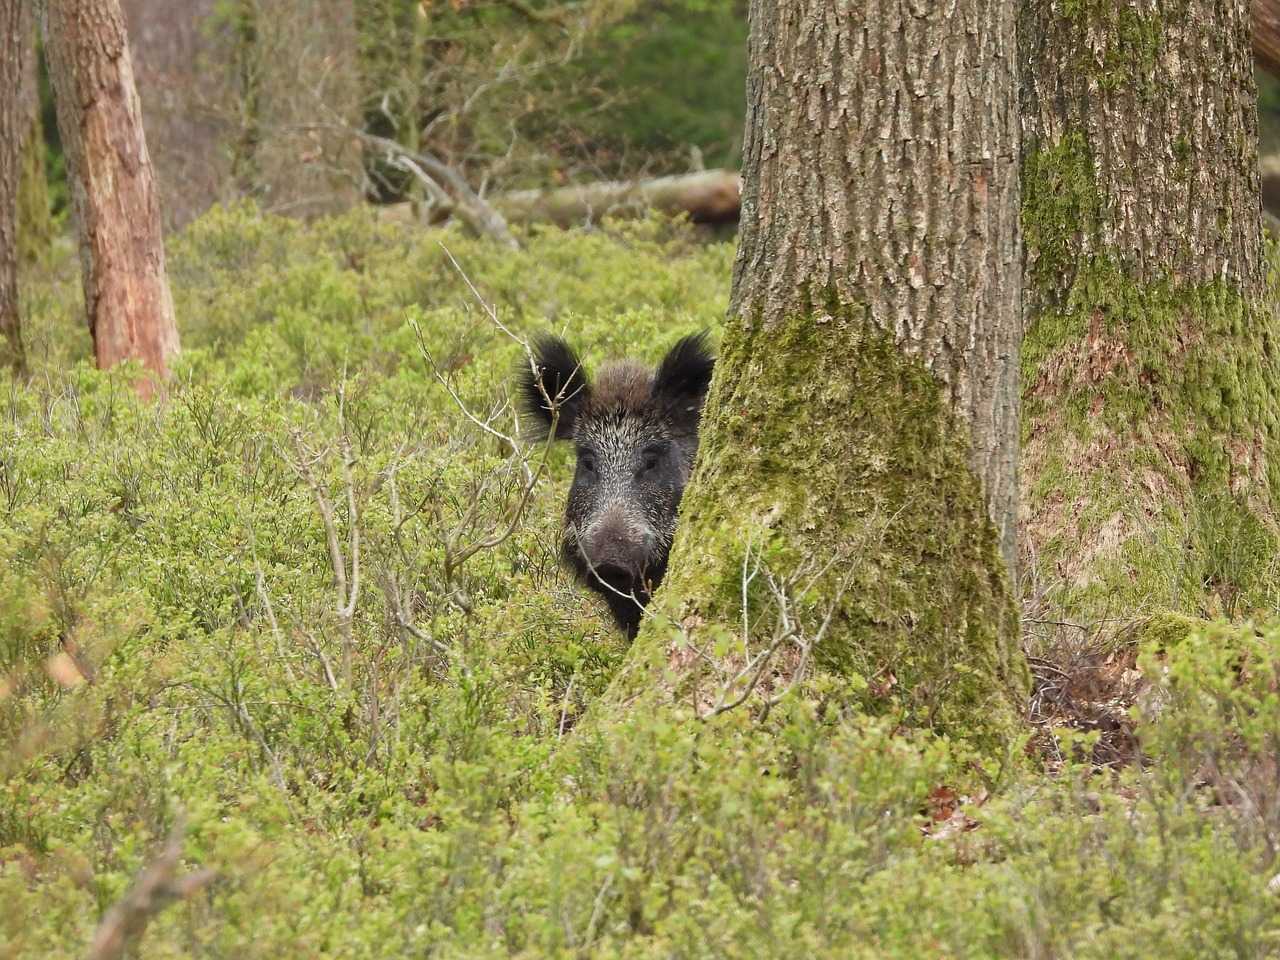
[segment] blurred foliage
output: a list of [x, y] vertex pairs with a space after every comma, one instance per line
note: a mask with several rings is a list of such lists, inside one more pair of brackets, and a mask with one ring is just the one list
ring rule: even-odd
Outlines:
[[61, 138], [58, 128], [52, 88], [42, 44], [39, 44], [39, 80], [40, 118], [46, 145], [46, 156], [45, 169], [49, 187], [51, 213], [54, 217], [65, 219], [69, 215], [70, 203]]
[[[1280, 924], [1268, 882], [1277, 864], [1280, 629], [1216, 626], [1162, 631], [1143, 654], [1148, 688], [1133, 718], [1146, 763], [1102, 773], [1085, 762], [1093, 734], [1060, 733], [1064, 764], [1051, 775], [1027, 765], [988, 796], [970, 758], [948, 741], [852, 714], [839, 681], [818, 678], [762, 720], [734, 710], [707, 724], [673, 712], [592, 724], [591, 710], [626, 654], [598, 603], [558, 568], [555, 543], [571, 457], [554, 449], [510, 538], [448, 570], [448, 550], [503, 526], [521, 486], [519, 465], [544, 463], [537, 447], [520, 457], [468, 418], [433, 374], [422, 348], [461, 400], [501, 431], [515, 430], [505, 398], [522, 353], [487, 317], [448, 255], [516, 333], [557, 329], [582, 346], [590, 363], [622, 352], [653, 360], [682, 333], [720, 325], [733, 251], [678, 223], [651, 220], [589, 232], [534, 231], [517, 254], [447, 231], [422, 234], [359, 213], [306, 225], [241, 208], [214, 210], [171, 243], [170, 265], [185, 351], [168, 400], [139, 405], [123, 372], [92, 369], [71, 250], [27, 280], [30, 377], [0, 380], [0, 903], [0, 958], [80, 957], [95, 925], [182, 816], [187, 821], [186, 864], [217, 868], [215, 883], [154, 919], [137, 956], [270, 958], [443, 956], [1262, 957], [1276, 953]], [[361, 583], [346, 648], [320, 501], [329, 502], [340, 548], [349, 563], [351, 524], [360, 527]]]
[[[626, 0], [491, 2], [420, 5], [414, 0], [363, 0], [358, 6], [366, 130], [415, 148], [424, 146], [471, 173], [473, 180], [523, 186], [686, 168], [693, 147], [712, 165], [736, 165], [740, 148], [745, 82], [746, 13], [744, 0], [669, 0], [645, 5]], [[373, 195], [384, 201], [400, 197], [411, 184], [406, 175], [375, 162], [370, 169]]]
[[[325, 78], [326, 90], [354, 88], [364, 130], [414, 149], [427, 149], [465, 174], [474, 187], [499, 190], [684, 171], [695, 148], [708, 166], [736, 167], [740, 153], [745, 91], [746, 0], [506, 0], [423, 3], [419, 0], [357, 0], [352, 62], [333, 62], [328, 69], [357, 75]], [[307, 25], [289, 19], [306, 15], [306, 7], [275, 8], [257, 0], [218, 0], [201, 30], [205, 45], [198, 68], [185, 75], [145, 61], [149, 55], [162, 59], [172, 51], [150, 49], [155, 37], [139, 39], [132, 48], [143, 83], [142, 100], [161, 174], [197, 170], [222, 184], [213, 196], [265, 197], [289, 193], [285, 185], [271, 182], [282, 174], [258, 154], [306, 155], [308, 165], [343, 163], [327, 154], [317, 160], [312, 134], [299, 125], [341, 123], [339, 102], [315, 102], [305, 54]], [[419, 193], [412, 175], [389, 164], [381, 151], [371, 148], [364, 155], [364, 195], [378, 202], [394, 202]], [[42, 69], [42, 100], [55, 214], [66, 209], [65, 171], [47, 76]], [[219, 131], [213, 143], [185, 143], [169, 129], [186, 130], [171, 114], [195, 110]], [[220, 159], [157, 155], [156, 144], [171, 152], [216, 148]], [[201, 204], [178, 184], [168, 184], [166, 195], [174, 205]], [[358, 180], [360, 170], [343, 170], [344, 176]], [[208, 190], [203, 178], [193, 189]]]
[[691, 148], [697, 148], [706, 166], [737, 168], [740, 161], [744, 117], [747, 31], [746, 0], [670, 0], [652, 4], [608, 29], [586, 46], [582, 58], [571, 67], [595, 89], [591, 97], [576, 96], [570, 111], [595, 146], [602, 171], [615, 175], [614, 163], [625, 169], [648, 165], [665, 172], [686, 167]]

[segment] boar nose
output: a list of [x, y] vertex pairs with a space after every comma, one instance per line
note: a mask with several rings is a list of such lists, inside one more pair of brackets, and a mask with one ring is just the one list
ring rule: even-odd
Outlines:
[[590, 532], [583, 545], [587, 560], [601, 573], [622, 574], [632, 577], [642, 574], [655, 539], [653, 532], [617, 512], [612, 512], [604, 517]]

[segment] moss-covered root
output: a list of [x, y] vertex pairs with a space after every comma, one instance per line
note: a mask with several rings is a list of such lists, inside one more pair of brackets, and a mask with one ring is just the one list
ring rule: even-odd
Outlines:
[[1017, 621], [995, 535], [978, 485], [966, 463], [966, 441], [935, 378], [853, 310], [834, 317], [800, 318], [765, 329], [741, 318], [731, 323], [706, 411], [699, 463], [687, 493], [668, 581], [659, 592], [626, 667], [612, 688], [613, 703], [627, 703], [656, 691], [705, 715], [732, 705], [754, 684], [743, 710], [781, 694], [795, 676], [811, 667], [844, 682], [859, 707], [939, 729], [1001, 751], [1024, 704], [1028, 676], [1017, 645]]

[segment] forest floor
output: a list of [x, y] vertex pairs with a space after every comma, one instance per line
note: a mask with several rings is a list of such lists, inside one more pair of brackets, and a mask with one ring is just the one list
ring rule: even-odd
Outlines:
[[746, 706], [706, 722], [674, 713], [600, 722], [591, 713], [627, 648], [600, 607], [559, 568], [555, 543], [572, 454], [517, 444], [509, 390], [522, 352], [489, 315], [520, 336], [554, 329], [597, 362], [623, 353], [653, 361], [684, 333], [721, 327], [734, 249], [665, 220], [524, 235], [521, 252], [501, 251], [452, 231], [426, 232], [356, 214], [307, 226], [242, 208], [213, 211], [170, 242], [170, 268], [184, 349], [169, 398], [149, 406], [134, 399], [126, 372], [92, 369], [70, 251], [25, 278], [30, 377], [0, 382], [0, 960], [84, 956], [100, 924], [146, 921], [135, 957], [810, 956], [871, 957], [1266, 957], [1280, 950], [1280, 625], [1214, 622], [1150, 631], [1139, 621], [1072, 625], [1029, 598], [1023, 620], [1035, 683], [1026, 735], [1001, 764], [979, 759], [961, 741], [848, 710], [841, 692], [868, 679], [817, 677], [763, 717]]

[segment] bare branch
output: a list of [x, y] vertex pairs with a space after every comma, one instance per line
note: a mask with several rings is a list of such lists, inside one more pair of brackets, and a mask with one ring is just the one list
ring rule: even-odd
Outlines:
[[186, 829], [180, 823], [170, 835], [158, 856], [140, 872], [127, 894], [109, 909], [98, 926], [86, 956], [87, 960], [119, 960], [142, 936], [151, 919], [172, 902], [191, 897], [215, 878], [215, 872], [209, 868], [182, 875], [177, 874]]
[[[306, 449], [300, 431], [293, 431], [292, 436], [297, 456], [295, 460], [286, 459], [311, 493], [323, 523], [335, 590], [334, 609], [342, 639], [343, 659], [343, 683], [349, 687], [352, 681], [354, 650], [353, 624], [361, 583], [359, 518], [353, 473], [355, 460], [344, 418], [345, 386], [340, 393], [339, 403], [340, 443], [344, 484], [348, 510], [348, 546], [345, 554], [338, 531], [333, 504], [311, 468], [323, 457]], [[320, 657], [328, 678], [332, 681], [332, 674], [327, 659]], [[319, 654], [319, 646], [313, 644], [313, 651]]]
[[414, 166], [406, 167], [422, 179], [432, 179], [441, 192], [450, 199], [459, 218], [480, 235], [487, 236], [512, 249], [518, 249], [519, 245], [501, 214], [474, 191], [460, 174], [439, 159], [408, 149], [396, 141], [347, 127], [348, 131], [364, 142], [383, 150], [394, 163], [405, 159]]

